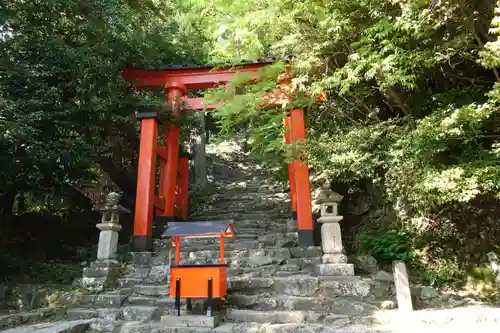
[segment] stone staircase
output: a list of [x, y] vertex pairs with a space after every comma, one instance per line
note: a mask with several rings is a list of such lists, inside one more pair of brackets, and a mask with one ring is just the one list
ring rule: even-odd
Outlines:
[[[211, 174], [218, 182], [213, 182], [215, 193], [199, 218], [204, 220], [217, 219], [233, 219], [236, 238], [226, 240], [225, 255], [228, 265], [228, 295], [222, 302], [226, 317], [225, 321], [215, 329], [187, 327], [166, 327], [160, 323], [160, 316], [173, 313], [174, 299], [169, 297], [168, 272], [168, 246], [166, 241], [160, 240], [155, 241], [155, 251], [152, 258], [143, 253], [143, 266], [128, 266], [120, 283], [120, 289], [96, 295], [83, 295], [65, 294], [61, 301], [68, 309], [67, 313], [68, 319], [92, 319], [89, 332], [153, 333], [176, 332], [333, 332], [378, 332], [377, 323], [372, 314], [378, 311], [371, 289], [375, 287], [372, 282], [350, 275], [348, 270], [339, 269], [329, 276], [316, 276], [314, 267], [321, 262], [321, 247], [302, 248], [297, 246], [298, 234], [289, 220], [290, 212], [288, 196], [279, 185], [271, 182], [270, 177], [254, 165], [253, 161], [240, 151], [237, 145], [211, 147], [217, 150], [212, 157], [223, 162], [213, 161]], [[219, 256], [218, 239], [183, 239], [181, 245], [181, 263], [217, 263]], [[203, 301], [193, 301], [194, 311], [202, 312], [205, 305]]]

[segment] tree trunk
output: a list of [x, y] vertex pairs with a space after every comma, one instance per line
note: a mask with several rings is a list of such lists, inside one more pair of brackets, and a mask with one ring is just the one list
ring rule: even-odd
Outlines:
[[200, 126], [200, 130], [199, 134], [195, 138], [195, 148], [194, 146], [195, 156], [194, 166], [195, 172], [195, 179], [196, 183], [201, 189], [205, 189], [207, 186], [207, 170], [206, 147], [206, 135], [205, 116], [205, 112], [197, 112], [196, 114]]
[[119, 188], [123, 191], [123, 195], [122, 199], [123, 205], [130, 209], [133, 209], [135, 201], [136, 185], [137, 184], [136, 177], [136, 172], [135, 175], [117, 167], [110, 157], [101, 156], [98, 162], [102, 169]]
[[65, 192], [67, 193], [69, 201], [71, 205], [76, 205], [86, 211], [91, 212], [93, 207], [93, 204], [91, 199], [86, 196], [86, 195], [76, 188], [68, 184], [65, 188]]
[[5, 192], [1, 195], [0, 196], [0, 220], [5, 221], [7, 218], [12, 217], [13, 213], [13, 209], [17, 192], [17, 189], [13, 187], [9, 188], [7, 188]]

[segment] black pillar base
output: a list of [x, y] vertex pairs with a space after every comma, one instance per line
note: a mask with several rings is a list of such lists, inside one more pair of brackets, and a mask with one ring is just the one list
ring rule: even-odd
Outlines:
[[302, 247], [307, 247], [314, 246], [314, 239], [313, 230], [311, 229], [301, 229], [303, 230], [298, 230], [298, 238], [299, 246]]
[[132, 236], [131, 252], [149, 252], [153, 250], [153, 244], [152, 237], [150, 236]]
[[292, 219], [296, 221], [297, 219], [297, 212], [293, 211], [292, 212]]

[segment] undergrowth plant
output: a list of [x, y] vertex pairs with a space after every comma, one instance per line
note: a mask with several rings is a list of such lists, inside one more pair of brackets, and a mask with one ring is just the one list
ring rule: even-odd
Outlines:
[[371, 255], [381, 263], [388, 264], [397, 260], [408, 262], [410, 262], [416, 257], [416, 253], [413, 251], [411, 243], [411, 237], [407, 232], [391, 229], [389, 230], [379, 230], [362, 233], [357, 237], [356, 245], [357, 249], [360, 253]]

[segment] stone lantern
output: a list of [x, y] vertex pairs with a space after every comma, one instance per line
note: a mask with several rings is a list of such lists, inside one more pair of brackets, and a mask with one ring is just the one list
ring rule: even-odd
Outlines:
[[83, 278], [79, 280], [79, 285], [87, 289], [91, 289], [99, 291], [113, 283], [119, 275], [121, 266], [117, 259], [117, 252], [119, 232], [122, 227], [119, 222], [120, 215], [126, 213], [130, 213], [130, 211], [122, 206], [118, 203], [121, 197], [118, 193], [112, 192], [107, 195], [105, 203], [101, 206], [97, 206], [92, 210], [101, 212], [102, 216], [101, 221], [96, 226], [100, 231], [97, 255], [97, 260], [91, 263], [89, 267], [83, 269]]
[[331, 190], [330, 182], [326, 182], [323, 186], [321, 191], [316, 200], [320, 205], [320, 212], [321, 216], [316, 221], [321, 224], [321, 230], [322, 248], [323, 254], [322, 259], [322, 264], [316, 266], [315, 270], [318, 275], [354, 275], [354, 268], [352, 264], [347, 264], [347, 260], [342, 243], [340, 221], [344, 218], [338, 214], [338, 204], [344, 197]]

